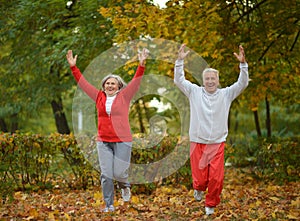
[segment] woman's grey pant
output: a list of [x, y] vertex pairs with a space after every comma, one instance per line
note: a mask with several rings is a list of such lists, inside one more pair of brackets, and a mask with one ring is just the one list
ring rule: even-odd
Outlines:
[[100, 166], [101, 172], [101, 183], [104, 200], [107, 207], [114, 204], [114, 185], [113, 181], [114, 179], [118, 182], [118, 186], [121, 188], [130, 187], [130, 183], [128, 181], [128, 169], [130, 165], [132, 142], [103, 142], [97, 141], [97, 149]]

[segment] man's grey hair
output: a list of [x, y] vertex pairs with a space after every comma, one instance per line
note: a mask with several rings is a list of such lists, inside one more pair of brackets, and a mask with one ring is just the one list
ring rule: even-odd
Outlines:
[[127, 84], [121, 77], [117, 75], [110, 74], [108, 75], [107, 76], [103, 78], [102, 83], [101, 81], [102, 90], [104, 90], [104, 86], [107, 80], [111, 78], [113, 78], [117, 80], [119, 89], [120, 90], [126, 87], [127, 85]]
[[202, 77], [203, 78], [205, 73], [210, 72], [216, 73], [218, 80], [219, 78], [219, 71], [215, 69], [211, 68], [206, 68], [203, 70]]

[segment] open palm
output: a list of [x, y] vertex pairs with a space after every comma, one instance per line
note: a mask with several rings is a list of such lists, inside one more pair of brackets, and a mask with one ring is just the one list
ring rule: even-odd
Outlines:
[[71, 68], [72, 67], [76, 65], [77, 58], [77, 56], [76, 54], [74, 58], [73, 55], [73, 54], [72, 50], [68, 50], [66, 57], [68, 62]]
[[244, 49], [240, 44], [239, 49], [239, 54], [235, 53], [234, 54], [238, 60], [242, 63], [245, 63], [246, 61]]

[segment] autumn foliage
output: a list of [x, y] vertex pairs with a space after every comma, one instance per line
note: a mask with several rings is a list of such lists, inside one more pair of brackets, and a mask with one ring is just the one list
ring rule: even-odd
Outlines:
[[[169, 0], [165, 9], [160, 9], [147, 0], [73, 1], [54, 1], [31, 0], [13, 1], [9, 0], [1, 2], [1, 41], [1, 98], [0, 122], [1, 130], [13, 132], [0, 135], [0, 220], [205, 220], [296, 220], [300, 218], [299, 147], [299, 89], [300, 85], [299, 62], [299, 1], [289, 0], [284, 1], [270, 0], [223, 1], [219, 0]], [[221, 72], [221, 85], [229, 85], [236, 80], [237, 63], [231, 53], [241, 44], [245, 47], [251, 81], [248, 88], [238, 99], [239, 108], [233, 107], [240, 115], [247, 109], [257, 117], [275, 113], [272, 127], [277, 122], [281, 131], [271, 130], [271, 119], [265, 118], [269, 125], [267, 136], [260, 132], [260, 119], [256, 119], [257, 134], [250, 141], [249, 120], [244, 120], [244, 133], [231, 135], [242, 136], [226, 145], [226, 165], [224, 187], [221, 197], [221, 203], [212, 217], [207, 217], [204, 213], [204, 201], [196, 202], [193, 198], [189, 161], [175, 173], [156, 182], [131, 186], [133, 195], [130, 203], [124, 203], [116, 191], [116, 212], [107, 214], [100, 212], [104, 206], [99, 178], [99, 171], [92, 167], [81, 153], [82, 148], [90, 148], [78, 145], [73, 135], [52, 134], [48, 136], [37, 134], [22, 134], [14, 133], [21, 125], [33, 130], [28, 119], [39, 118], [44, 105], [51, 105], [54, 115], [59, 112], [63, 116], [63, 98], [73, 92], [69, 70], [63, 58], [67, 49], [72, 46], [80, 56], [82, 68], [95, 57], [114, 45], [141, 39], [167, 39], [168, 40], [179, 44], [184, 43]], [[155, 162], [174, 150], [174, 144], [178, 141], [176, 137], [168, 137], [155, 148], [146, 150], [141, 147], [133, 151], [132, 162], [137, 163]], [[155, 75], [173, 75], [172, 68], [164, 69], [158, 66]], [[67, 125], [62, 125], [56, 129], [63, 134], [70, 130], [63, 130]], [[3, 126], [4, 122], [11, 122], [11, 129]], [[276, 113], [276, 108], [282, 106], [283, 111]], [[93, 152], [88, 152], [94, 160], [96, 156]], [[146, 66], [150, 68], [151, 60]]]

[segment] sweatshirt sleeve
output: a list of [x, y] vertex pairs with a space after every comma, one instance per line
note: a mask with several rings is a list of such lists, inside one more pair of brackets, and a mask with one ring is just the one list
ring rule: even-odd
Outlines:
[[239, 67], [240, 69], [240, 73], [237, 82], [234, 83], [234, 84], [227, 88], [228, 89], [228, 93], [231, 100], [233, 100], [241, 94], [244, 89], [248, 86], [249, 81], [248, 68], [248, 64], [246, 63], [240, 63]]
[[184, 60], [178, 59], [175, 63], [174, 78], [174, 82], [178, 87], [185, 95], [189, 97], [190, 91], [191, 93], [192, 85], [193, 85], [190, 81], [186, 80], [184, 74], [185, 76], [184, 69]]
[[139, 90], [143, 75], [144, 75], [145, 67], [139, 65], [133, 78], [123, 90], [124, 95], [127, 99], [131, 100], [135, 93]]
[[79, 69], [75, 66], [71, 67], [70, 68], [74, 77], [76, 81], [80, 87], [92, 100], [96, 101], [98, 94], [100, 91], [97, 89], [87, 81], [81, 73]]

